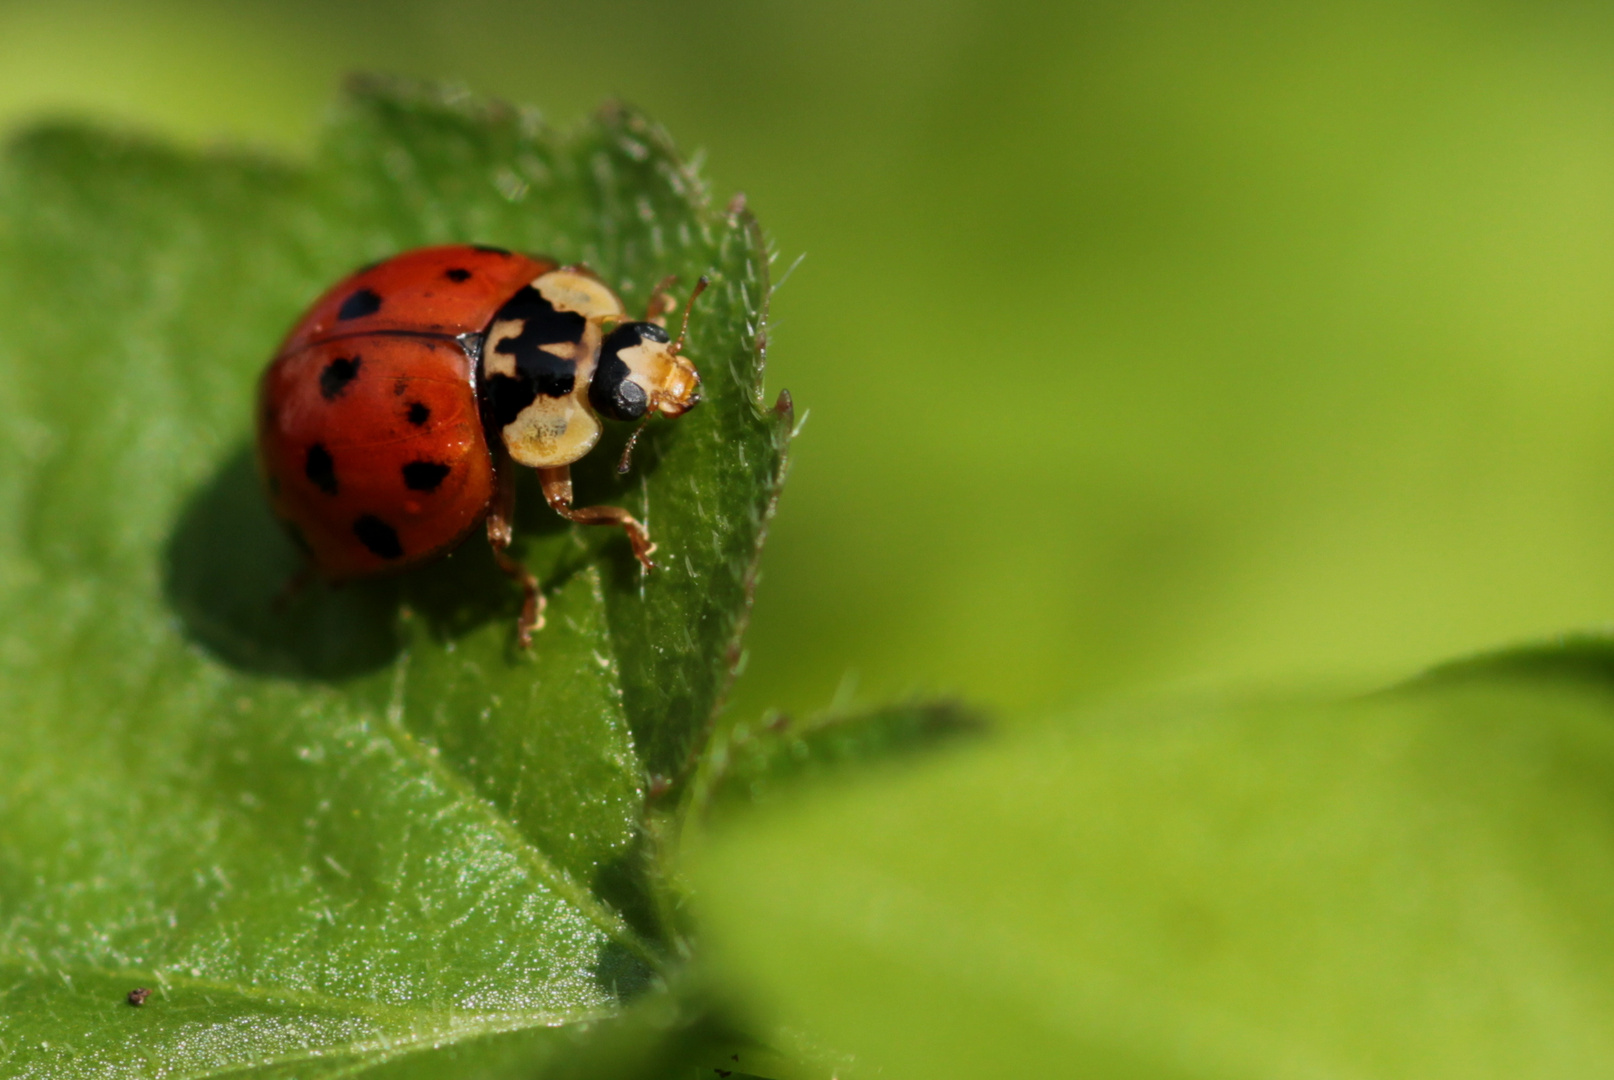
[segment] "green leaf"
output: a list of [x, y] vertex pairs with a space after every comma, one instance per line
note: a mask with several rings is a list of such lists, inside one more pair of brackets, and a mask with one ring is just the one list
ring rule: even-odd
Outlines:
[[821, 782], [844, 777], [849, 771], [911, 758], [950, 744], [960, 737], [983, 734], [985, 719], [957, 702], [918, 702], [893, 705], [851, 713], [830, 713], [798, 722], [783, 714], [771, 714], [755, 725], [737, 724], [719, 733], [706, 754], [705, 769], [697, 784], [692, 812], [763, 805]]
[[[0, 170], [0, 644], [0, 1069], [17, 1076], [215, 1075], [254, 1067], [269, 1075], [350, 1073], [405, 1051], [607, 1017], [662, 974], [669, 952], [646, 841], [647, 793], [684, 782], [730, 677], [760, 544], [782, 474], [789, 411], [763, 408], [761, 357], [769, 256], [743, 207], [719, 212], [660, 131], [636, 113], [611, 108], [573, 133], [552, 132], [534, 114], [427, 88], [371, 83], [355, 88], [308, 164], [290, 165], [235, 151], [183, 152], [139, 138], [75, 127], [38, 129], [12, 143]], [[255, 379], [280, 336], [314, 295], [352, 267], [423, 243], [484, 242], [590, 263], [637, 305], [664, 274], [715, 279], [693, 315], [689, 351], [704, 375], [705, 403], [682, 420], [652, 425], [625, 481], [613, 471], [622, 432], [578, 469], [579, 499], [629, 505], [659, 542], [659, 571], [642, 579], [620, 534], [564, 526], [525, 482], [515, 551], [541, 576], [551, 607], [530, 654], [512, 644], [517, 597], [478, 541], [422, 572], [274, 601], [299, 561], [264, 507], [248, 453]], [[141, 1009], [123, 1001], [138, 984], [156, 991]]]
[[699, 912], [721, 965], [740, 989], [858, 1057], [868, 1073], [892, 1078], [1051, 1075], [1172, 1078], [1328, 1076], [1510, 1078], [1606, 1075], [1614, 1061], [1614, 643], [1584, 640], [1464, 664], [1400, 690], [1344, 705], [1203, 706], [1088, 715], [1004, 741], [983, 753], [961, 754], [732, 820], [694, 861]]

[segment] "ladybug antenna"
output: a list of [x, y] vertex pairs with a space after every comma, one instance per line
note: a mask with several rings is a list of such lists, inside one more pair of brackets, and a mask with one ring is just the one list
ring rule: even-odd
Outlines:
[[686, 305], [679, 336], [670, 349], [671, 354], [675, 356], [681, 352], [686, 340], [690, 317], [695, 300], [703, 293], [710, 283], [709, 278], [703, 275], [698, 281], [692, 292]]
[[640, 437], [653, 414], [653, 410], [647, 409], [643, 418], [633, 431], [624, 449], [617, 466], [618, 475], [624, 475], [629, 471], [631, 455]]
[[676, 310], [677, 304], [668, 291], [677, 280], [677, 274], [671, 274], [664, 278], [655, 286], [647, 307], [646, 321], [654, 322], [665, 326], [664, 316]]
[[[704, 274], [697, 282], [686, 304], [679, 335], [675, 342], [669, 348], [670, 355], [676, 356], [681, 352], [687, 338], [690, 317], [695, 300], [708, 288], [711, 280]], [[643, 418], [631, 434], [617, 465], [618, 474], [625, 474], [630, 470], [631, 456], [642, 434], [656, 410], [656, 400], [654, 396], [649, 403]], [[656, 289], [658, 296], [672, 279], [669, 279]]]

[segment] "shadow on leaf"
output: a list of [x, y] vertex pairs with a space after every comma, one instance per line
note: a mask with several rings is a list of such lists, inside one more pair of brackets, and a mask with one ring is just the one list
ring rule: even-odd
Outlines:
[[1568, 683], [1614, 691], [1614, 638], [1601, 634], [1588, 633], [1571, 635], [1556, 641], [1517, 646], [1441, 664], [1403, 683], [1369, 696], [1379, 696], [1459, 686], [1467, 683], [1502, 679]]
[[271, 514], [262, 492], [250, 452], [243, 449], [231, 455], [221, 469], [187, 502], [164, 553], [164, 591], [189, 637], [228, 665], [256, 673], [318, 679], [341, 679], [378, 668], [388, 662], [399, 650], [396, 614], [400, 599], [396, 580], [367, 581], [335, 590], [315, 582], [291, 596], [285, 592], [304, 560]]
[[[420, 615], [435, 641], [454, 639], [492, 620], [516, 621], [520, 594], [498, 570], [487, 547], [475, 536], [446, 558], [397, 576], [354, 582], [335, 587], [316, 581], [289, 595], [287, 589], [304, 560], [269, 510], [249, 450], [243, 449], [231, 455], [222, 468], [187, 502], [164, 553], [164, 591], [187, 636], [230, 667], [261, 674], [334, 681], [367, 673], [388, 664], [401, 649], [400, 610]], [[557, 532], [564, 524], [557, 517], [527, 514], [522, 522], [525, 533]]]

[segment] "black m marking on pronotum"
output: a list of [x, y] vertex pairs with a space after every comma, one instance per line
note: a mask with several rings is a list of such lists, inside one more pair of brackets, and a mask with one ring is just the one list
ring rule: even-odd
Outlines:
[[519, 378], [535, 393], [557, 398], [571, 393], [575, 385], [575, 363], [542, 349], [546, 345], [575, 343], [581, 340], [587, 327], [584, 317], [574, 312], [560, 312], [531, 286], [526, 286], [508, 301], [495, 317], [496, 322], [517, 321], [521, 328], [517, 335], [500, 340], [495, 347], [496, 353], [513, 357]]

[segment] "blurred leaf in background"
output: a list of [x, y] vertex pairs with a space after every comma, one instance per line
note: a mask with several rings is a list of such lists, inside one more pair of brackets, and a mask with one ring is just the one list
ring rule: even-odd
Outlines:
[[798, 792], [748, 817], [728, 817], [694, 850], [699, 914], [731, 990], [859, 1055], [859, 1075], [918, 1080], [996, 1076], [1090, 1076], [1187, 1080], [1218, 1077], [1545, 1078], [1606, 1075], [1614, 1055], [1614, 933], [1608, 916], [1614, 881], [1614, 652], [1606, 638], [1464, 664], [1397, 691], [1344, 705], [1208, 703], [1078, 714], [999, 743]]
[[743, 186], [769, 226], [784, 264], [808, 253], [775, 305], [776, 380], [810, 411], [766, 571], [735, 713], [817, 710], [834, 694], [874, 701], [928, 687], [1011, 708], [1130, 687], [1324, 678], [1366, 683], [1472, 649], [1603, 620], [1614, 607], [1614, 424], [1614, 209], [1613, 15], [1582, 3], [928, 3], [406, 2], [65, 2], [0, 4], [0, 116], [13, 122], [47, 107], [123, 116], [188, 137], [265, 141], [303, 151], [339, 73], [357, 66], [445, 77], [575, 118], [615, 93], [647, 106], [689, 146], [706, 146], [719, 191]]

